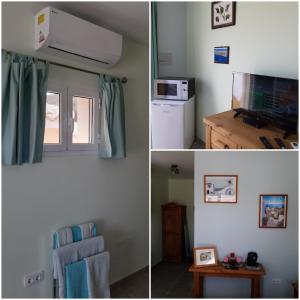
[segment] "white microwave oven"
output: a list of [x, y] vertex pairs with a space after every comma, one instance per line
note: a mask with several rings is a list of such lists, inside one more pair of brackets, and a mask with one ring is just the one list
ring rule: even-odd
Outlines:
[[179, 100], [184, 100], [186, 101], [193, 97], [195, 93], [195, 78], [171, 77], [166, 77], [164, 78], [154, 79], [154, 95], [155, 99]]

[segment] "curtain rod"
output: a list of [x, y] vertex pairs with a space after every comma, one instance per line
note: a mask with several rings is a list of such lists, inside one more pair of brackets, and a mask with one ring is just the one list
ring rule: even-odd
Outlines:
[[[80, 71], [91, 74], [95, 75], [99, 75], [99, 73], [92, 71], [87, 70], [76, 67], [71, 66], [59, 63], [46, 60], [38, 59], [39, 61], [48, 62], [50, 64], [58, 66], [67, 68], [75, 70]], [[127, 77], [123, 77], [122, 76], [121, 81], [124, 84], [128, 82]]]
[[[92, 71], [88, 71], [90, 70], [83, 69], [76, 67], [74, 67], [67, 65], [55, 62], [50, 61], [48, 60], [36, 58], [40, 61], [44, 62], [48, 62], [50, 64], [54, 65], [71, 69], [84, 72], [87, 73], [95, 75], [99, 75], [99, 73]], [[123, 77], [122, 76], [121, 81], [123, 84], [127, 83], [128, 80], [127, 77]], [[5, 49], [2, 50], [6, 50], [4, 51], [11, 53], [16, 53]]]

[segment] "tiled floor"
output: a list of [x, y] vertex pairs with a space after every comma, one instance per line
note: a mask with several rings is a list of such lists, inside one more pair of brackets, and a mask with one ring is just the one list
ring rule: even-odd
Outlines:
[[116, 283], [111, 286], [111, 298], [149, 298], [149, 269], [148, 267], [139, 271]]
[[188, 262], [180, 264], [176, 264], [172, 263], [162, 262], [153, 268], [151, 274], [151, 298], [192, 298], [192, 274], [187, 269], [191, 266], [191, 262]]

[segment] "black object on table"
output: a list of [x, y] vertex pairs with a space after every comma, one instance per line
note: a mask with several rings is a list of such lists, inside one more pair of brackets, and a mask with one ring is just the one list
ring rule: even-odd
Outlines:
[[259, 137], [260, 141], [264, 144], [265, 148], [269, 149], [273, 149], [274, 148], [270, 143], [268, 139], [264, 136], [260, 136], [262, 137]]
[[277, 143], [281, 150], [282, 149], [286, 149], [286, 147], [282, 140], [279, 138], [274, 138], [275, 142]]

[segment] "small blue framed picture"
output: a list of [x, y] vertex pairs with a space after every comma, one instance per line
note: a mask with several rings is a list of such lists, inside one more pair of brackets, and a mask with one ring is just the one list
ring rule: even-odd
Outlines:
[[229, 64], [229, 46], [224, 46], [220, 47], [214, 47], [214, 63], [225, 64]]

